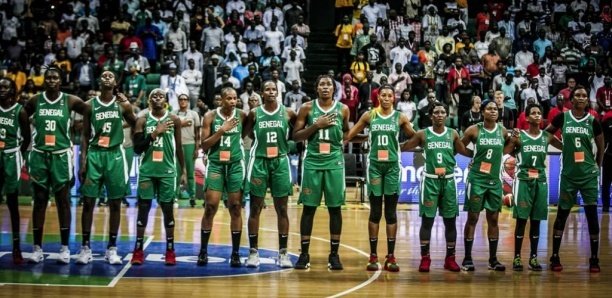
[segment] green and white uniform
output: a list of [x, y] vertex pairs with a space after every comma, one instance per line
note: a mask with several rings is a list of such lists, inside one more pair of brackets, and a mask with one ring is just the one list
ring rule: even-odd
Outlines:
[[265, 197], [266, 191], [269, 186], [272, 197], [276, 198], [288, 196], [292, 194], [291, 174], [288, 152], [289, 123], [285, 106], [279, 105], [274, 112], [267, 112], [262, 105], [255, 109], [255, 121], [253, 130], [254, 138], [250, 153], [249, 165], [247, 173], [250, 193], [255, 196], [260, 197]]
[[343, 121], [342, 104], [336, 101], [327, 111], [319, 106], [319, 100], [317, 99], [312, 102], [312, 107], [307, 119], [306, 126], [312, 126], [320, 116], [331, 113], [335, 115], [335, 120], [333, 124], [326, 128], [318, 130], [310, 136], [306, 143], [306, 149], [303, 160], [302, 181], [300, 197], [298, 201], [306, 206], [319, 206], [323, 195], [325, 196], [325, 202], [328, 207], [338, 207], [344, 204], [345, 200], [345, 182], [343, 146]]
[[394, 110], [390, 115], [384, 116], [377, 109], [370, 111], [369, 140], [371, 148], [368, 158], [367, 171], [367, 180], [369, 193], [374, 196], [378, 196], [399, 194], [400, 190], [400, 179], [399, 138], [399, 125], [400, 113]]
[[20, 104], [16, 103], [6, 110], [0, 107], [0, 175], [3, 175], [2, 192], [6, 194], [16, 193], [19, 189], [20, 183], [21, 168], [23, 164], [23, 160], [20, 149], [22, 138], [19, 122], [19, 115], [23, 107]]
[[[176, 145], [174, 135], [174, 127], [166, 129], [166, 132], [157, 136], [146, 151], [141, 154], [139, 165], [138, 194], [139, 199], [153, 199], [155, 196], [159, 202], [173, 202], [176, 195]], [[146, 121], [144, 133], [145, 138], [153, 133], [160, 122], [172, 121], [169, 112], [165, 111], [163, 117], [157, 118], [150, 111], [146, 115]]]
[[513, 210], [513, 217], [523, 219], [546, 220], [548, 213], [548, 188], [546, 172], [546, 160], [549, 134], [542, 130], [537, 137], [530, 136], [526, 131], [521, 131], [519, 136], [521, 145], [516, 155], [517, 159], [517, 169], [513, 186], [514, 205]]
[[[221, 192], [234, 193], [243, 190], [244, 186], [245, 169], [244, 162], [244, 151], [242, 143], [242, 122], [239, 110], [235, 108], [229, 118], [235, 118], [240, 122], [237, 126], [230, 130], [224, 133], [220, 140], [207, 151], [208, 156], [206, 170], [205, 190], [209, 189]], [[223, 125], [226, 119], [222, 116], [220, 107], [215, 110], [215, 118], [212, 123], [211, 131], [211, 135], [217, 132]]]
[[90, 119], [91, 127], [91, 134], [87, 157], [87, 165], [86, 178], [81, 188], [81, 192], [85, 197], [96, 198], [100, 196], [102, 192], [102, 187], [105, 186], [108, 198], [113, 199], [123, 198], [126, 194], [126, 187], [129, 177], [127, 160], [125, 151], [122, 145], [124, 141], [123, 126], [123, 111], [115, 97], [108, 103], [102, 102], [99, 97], [90, 100], [91, 108], [91, 115]]
[[41, 92], [38, 96], [34, 113], [32, 117], [33, 121], [33, 143], [28, 162], [29, 172], [32, 182], [46, 189], [56, 191], [69, 184], [74, 177], [73, 168], [74, 156], [73, 158], [72, 144], [69, 134], [69, 129], [71, 126], [71, 120], [68, 102], [68, 96], [60, 92], [58, 97], [54, 102], [48, 99], [45, 92]]
[[561, 165], [560, 194], [559, 207], [563, 209], [570, 209], [573, 205], [578, 203], [576, 200], [578, 191], [580, 191], [584, 205], [596, 205], [598, 200], [599, 186], [598, 178], [600, 174], [598, 166], [596, 162], [594, 138], [595, 140], [594, 124], [595, 118], [589, 114], [578, 120], [572, 114], [570, 110], [563, 114], [564, 119], [561, 131], [563, 143], [561, 159]]
[[425, 163], [421, 185], [421, 194], [419, 208], [421, 216], [432, 218], [436, 216], [436, 210], [439, 210], [439, 214], [445, 218], [453, 218], [459, 215], [458, 205], [456, 191], [456, 181], [454, 177], [454, 173], [456, 165], [454, 140], [453, 138], [455, 130], [445, 127], [443, 132], [438, 134], [430, 127], [424, 130], [425, 136], [425, 144], [423, 150], [423, 154], [425, 159]]
[[492, 211], [500, 211], [503, 192], [501, 181], [501, 175], [503, 151], [505, 140], [503, 135], [503, 127], [497, 123], [494, 129], [490, 131], [485, 128], [483, 123], [478, 123], [478, 136], [474, 145], [474, 156], [472, 161], [472, 165], [469, 171], [467, 181], [466, 202], [464, 206], [465, 211], [475, 212], [479, 212], [485, 209]]

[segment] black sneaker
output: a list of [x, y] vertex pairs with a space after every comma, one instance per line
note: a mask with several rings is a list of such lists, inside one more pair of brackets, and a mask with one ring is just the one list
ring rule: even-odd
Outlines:
[[523, 271], [523, 266], [522, 262], [521, 257], [518, 256], [514, 258], [513, 263], [513, 270], [516, 271]]
[[[500, 263], [497, 259], [490, 259], [489, 262], [488, 268], [489, 270], [498, 271], [505, 271], [505, 266]], [[522, 269], [522, 265], [521, 263], [521, 267]]]
[[599, 273], [601, 270], [599, 264], [599, 259], [595, 257], [596, 258], [590, 258], [589, 261], [589, 271], [592, 273]]
[[130, 205], [126, 198], [124, 198], [122, 199], [122, 203], [125, 207], [129, 207]]
[[533, 256], [529, 259], [529, 261], [528, 268], [533, 271], [542, 271], [542, 267], [538, 261], [537, 257]]
[[310, 258], [308, 253], [301, 253], [299, 257], [297, 262], [295, 264], [294, 268], [297, 269], [308, 269], [310, 266]]
[[469, 271], [467, 272], [475, 271], [475, 267], [473, 262], [471, 258], [465, 258], [462, 263], [461, 268], [464, 271]]
[[243, 266], [242, 265], [239, 253], [235, 252], [233, 253], [232, 254], [230, 260], [230, 267], [234, 267], [234, 268]]
[[339, 255], [337, 253], [333, 253], [329, 255], [328, 260], [328, 268], [331, 270], [343, 270], [343, 266], [341, 262], [340, 261]]
[[102, 207], [107, 206], [107, 203], [105, 198], [100, 198], [98, 203], [98, 207]]
[[193, 198], [189, 200], [189, 203], [192, 208], [195, 207], [196, 203], [195, 198], [194, 200]]
[[549, 267], [551, 271], [557, 272], [561, 272], [563, 269], [563, 267], [561, 263], [560, 264], [560, 260], [559, 256], [551, 256], [550, 259], [550, 265]]
[[208, 256], [207, 252], [200, 252], [198, 256], [197, 265], [198, 266], [204, 266], [208, 264]]

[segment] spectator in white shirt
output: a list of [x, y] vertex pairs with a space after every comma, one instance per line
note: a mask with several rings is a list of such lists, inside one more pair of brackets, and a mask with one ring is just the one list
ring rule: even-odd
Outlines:
[[243, 105], [243, 109], [244, 113], [249, 111], [249, 107], [248, 102], [250, 98], [255, 97], [257, 98], [259, 103], [261, 103], [261, 97], [258, 93], [254, 91], [254, 86], [252, 82], [247, 82], [244, 87], [245, 92], [243, 92], [240, 96], [240, 100], [242, 101]]
[[529, 45], [526, 43], [522, 43], [520, 51], [516, 53], [515, 58], [515, 67], [519, 67], [523, 69], [527, 69], [527, 68], [530, 64], [534, 63], [534, 57], [532, 52], [528, 50]]
[[67, 38], [64, 42], [64, 46], [67, 50], [67, 55], [69, 59], [73, 60], [78, 58], [82, 51], [82, 48], [86, 45], [86, 41], [79, 37], [79, 31], [75, 29], [72, 30], [72, 35]]
[[304, 68], [302, 63], [297, 57], [297, 53], [294, 51], [290, 51], [289, 60], [284, 63], [283, 67], [283, 71], [285, 74], [285, 80], [288, 84], [292, 84], [293, 81], [298, 81], [301, 87], [302, 79], [302, 75]]
[[221, 47], [224, 36], [223, 31], [220, 27], [219, 29], [217, 21], [214, 17], [209, 17], [210, 26], [206, 28], [202, 31], [202, 35], [201, 39], [203, 47], [203, 51], [202, 52], [206, 53], [210, 52], [213, 48], [217, 47]]
[[226, 9], [226, 14], [229, 15], [234, 10], [235, 10], [239, 13], [241, 21], [242, 19], [243, 21], [243, 17], [246, 10], [246, 6], [244, 1], [240, 0], [230, 0], [227, 2]]
[[270, 47], [273, 49], [274, 55], [279, 56], [281, 53], [281, 45], [284, 40], [284, 34], [281, 32], [277, 30], [277, 26], [276, 22], [272, 22], [270, 25], [270, 29], [264, 32], [263, 40], [265, 43], [265, 48]]
[[299, 60], [304, 61], [306, 58], [303, 48], [297, 46], [297, 41], [294, 39], [291, 41], [289, 46], [285, 47], [281, 56], [281, 58], [285, 60], [285, 61], [289, 60], [291, 52], [295, 52], [298, 59]]
[[193, 58], [187, 61], [188, 68], [181, 73], [181, 76], [185, 79], [185, 83], [189, 91], [190, 103], [190, 109], [194, 109], [196, 106], [200, 91], [203, 80], [202, 72], [196, 69], [196, 64]]
[[381, 17], [380, 12], [380, 7], [377, 5], [375, 0], [369, 0], [369, 1], [368, 5], [363, 6], [361, 10], [361, 13], [367, 18], [369, 25], [370, 23], [370, 28], [374, 28], [375, 25], [378, 18]]
[[404, 65], [407, 64], [410, 59], [412, 55], [412, 54], [411, 50], [406, 47], [405, 46], [405, 40], [401, 37], [398, 43], [398, 46], [394, 48], [390, 51], [389, 57], [391, 61], [392, 65], [396, 65], [398, 62], [401, 66], [403, 70]]
[[179, 28], [179, 22], [175, 18], [172, 22], [170, 29], [165, 37], [165, 44], [171, 43], [174, 45], [173, 52], [178, 59], [179, 63], [183, 60], [183, 55], [184, 51], [188, 49], [187, 41], [187, 37], [184, 31]]
[[188, 64], [188, 60], [193, 60], [195, 65], [195, 70], [202, 72], [204, 63], [204, 59], [203, 54], [199, 51], [197, 49], [196, 42], [192, 40], [192, 41], [189, 42], [189, 50], [185, 52], [183, 56], [183, 62], [182, 60], [181, 64], [183, 67], [183, 71], [187, 69], [189, 69]]
[[263, 15], [263, 24], [266, 29], [270, 30], [272, 24], [275, 18], [276, 23], [279, 28], [284, 24], [284, 15], [282, 11], [277, 5], [275, 2], [270, 2], [270, 6], [266, 9]]
[[183, 94], [189, 94], [189, 90], [183, 77], [177, 74], [178, 68], [175, 63], [170, 64], [168, 69], [169, 73], [161, 76], [160, 81], [160, 88], [166, 91], [169, 105], [171, 106], [173, 111], [178, 110], [179, 108], [178, 99], [178, 95]]

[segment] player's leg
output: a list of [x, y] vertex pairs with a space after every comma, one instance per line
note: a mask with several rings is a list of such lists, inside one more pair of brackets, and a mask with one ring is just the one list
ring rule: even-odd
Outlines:
[[472, 251], [475, 229], [478, 222], [480, 213], [484, 208], [484, 188], [472, 182], [468, 182], [466, 189], [466, 200], [464, 208], [468, 213], [467, 220], [464, 229], [464, 239], [465, 255], [462, 264], [462, 270], [467, 271], [473, 271], [475, 270], [472, 258]]
[[70, 263], [70, 253], [69, 246], [70, 228], [72, 216], [71, 215], [70, 190], [73, 177], [73, 162], [74, 160], [72, 151], [69, 150], [61, 154], [51, 154], [51, 165], [49, 173], [52, 188], [55, 190], [54, 200], [55, 199], [59, 222], [60, 231], [61, 247], [58, 260], [59, 263], [66, 264]]
[[395, 272], [399, 272], [399, 267], [394, 256], [396, 240], [397, 228], [397, 205], [399, 196], [397, 192], [389, 195], [387, 194], [384, 195], [384, 211], [386, 223], [387, 247], [387, 255], [385, 260], [384, 269], [388, 271]]
[[131, 264], [136, 265], [141, 265], [144, 261], [144, 235], [148, 221], [149, 214], [152, 204], [152, 200], [157, 192], [156, 185], [153, 180], [153, 178], [140, 175], [138, 181], [137, 200], [138, 198], [137, 207], [138, 208], [137, 215], [137, 219], [136, 240], [132, 258], [131, 260]]
[[[165, 265], [170, 265], [168, 266], [176, 265], [176, 255], [174, 249], [174, 232], [175, 222], [174, 215], [173, 211], [174, 211], [173, 202], [174, 198], [171, 198], [170, 201], [160, 202], [161, 210], [162, 208], [164, 227], [165, 229], [166, 241]], [[168, 180], [173, 179], [175, 178], [170, 178]], [[171, 192], [174, 193], [174, 191]]]
[[205, 266], [208, 262], [208, 257], [207, 250], [213, 223], [213, 219], [217, 212], [224, 188], [224, 183], [223, 174], [225, 170], [224, 166], [209, 161], [206, 166], [205, 193], [206, 191], [204, 211], [201, 223], [201, 245], [197, 263], [198, 266]]
[[487, 187], [484, 198], [484, 206], [486, 210], [486, 216], [488, 227], [487, 232], [489, 244], [489, 270], [500, 271], [505, 271], [505, 266], [500, 263], [497, 258], [497, 251], [499, 240], [499, 225], [498, 227], [499, 216], [502, 206], [501, 204], [503, 195], [503, 190], [499, 187]]
[[308, 269], [310, 266], [310, 258], [309, 253], [310, 241], [315, 213], [317, 208], [320, 204], [322, 196], [323, 179], [323, 173], [324, 172], [310, 169], [303, 169], [301, 177], [302, 180], [300, 190], [299, 203], [303, 203], [303, 209], [300, 221], [300, 229], [301, 251], [299, 258], [294, 267], [296, 269]]
[[461, 271], [461, 267], [456, 263], [455, 257], [457, 233], [456, 224], [456, 219], [459, 214], [459, 212], [456, 191], [456, 181], [453, 177], [449, 179], [444, 179], [444, 189], [442, 194], [440, 197], [442, 202], [439, 202], [440, 210], [440, 215], [442, 216], [445, 229], [446, 253], [444, 265], [444, 269], [454, 272], [458, 272]]
[[540, 224], [541, 220], [547, 220], [548, 216], [548, 183], [545, 181], [537, 181], [536, 186], [535, 195], [530, 216], [530, 256], [528, 268], [533, 271], [542, 271], [542, 267], [537, 259], [537, 255], [540, 233]]
[[553, 227], [552, 239], [553, 247], [552, 255], [550, 259], [550, 270], [558, 272], [563, 271], [563, 267], [560, 261], [559, 251], [567, 219], [568, 218], [572, 207], [576, 202], [577, 189], [573, 182], [561, 176], [559, 192], [560, 192], [558, 205], [557, 214]]
[[367, 179], [367, 189], [369, 190], [370, 212], [368, 222], [368, 228], [370, 248], [370, 257], [366, 269], [369, 271], [377, 271], [379, 268], [377, 249], [379, 229], [379, 226], [383, 211], [383, 183], [381, 169], [380, 165], [375, 162], [368, 162]]
[[230, 267], [240, 267], [241, 264], [239, 252], [243, 221], [242, 218], [242, 210], [243, 188], [245, 173], [245, 168], [242, 160], [229, 165], [228, 166], [226, 181], [226, 187], [228, 194], [228, 198], [227, 203], [230, 216], [230, 225], [232, 244], [232, 252], [230, 260]]
[[434, 179], [425, 177], [421, 180], [420, 187], [421, 191], [419, 205], [419, 214], [421, 217], [421, 226], [419, 232], [420, 250], [421, 260], [419, 266], [419, 272], [429, 272], [431, 264], [430, 251], [430, 245], [431, 231], [434, 223], [436, 212], [438, 208], [440, 191], [440, 179]]
[[193, 157], [195, 149], [195, 144], [183, 144], [183, 150], [185, 158], [185, 167], [187, 175], [187, 182], [186, 189], [189, 196], [190, 204], [195, 207], [195, 193], [196, 195], [195, 186], [195, 160]]
[[603, 161], [601, 175], [601, 186], [602, 208], [602, 212], [608, 213], [610, 209], [610, 190], [612, 182], [612, 156], [605, 154]]
[[[131, 171], [134, 159], [134, 151], [133, 147], [126, 147], [125, 149], [124, 147], [125, 157], [127, 166], [127, 170], [128, 176], [129, 178], [129, 173], [131, 173]], [[128, 181], [126, 184], [126, 193], [125, 191], [126, 196], [131, 196], [132, 192], [131, 190], [131, 186], [128, 177]], [[122, 200], [123, 206], [124, 204], [127, 208], [128, 207], [130, 206], [128, 201], [127, 201], [126, 197], [123, 197]]]
[[38, 263], [43, 261], [44, 257], [42, 247], [43, 234], [47, 208], [49, 200], [49, 174], [48, 170], [50, 165], [49, 159], [47, 158], [45, 153], [41, 153], [36, 151], [31, 151], [29, 155], [28, 165], [29, 167], [28, 171], [32, 180], [33, 196], [32, 221], [33, 243], [33, 252], [29, 260], [30, 263]]
[[3, 191], [6, 196], [6, 201], [10, 216], [12, 236], [12, 244], [13, 246], [12, 253], [13, 264], [20, 264], [24, 262], [20, 247], [20, 235], [19, 230], [20, 220], [18, 196], [18, 191], [20, 183], [20, 179], [22, 160], [20, 152], [18, 152], [2, 154], [2, 168], [0, 171], [4, 175], [0, 175], [0, 191]]
[[258, 235], [260, 214], [264, 205], [264, 200], [268, 186], [268, 182], [272, 180], [270, 177], [270, 170], [268, 167], [268, 160], [260, 158], [256, 158], [251, 160], [250, 160], [247, 174], [249, 186], [250, 197], [249, 206], [248, 229], [248, 235], [250, 251], [246, 262], [246, 266], [252, 268], [258, 267], [260, 263], [258, 251]]
[[109, 200], [108, 208], [110, 212], [109, 221], [109, 239], [107, 244], [107, 248], [105, 254], [105, 258], [108, 263], [112, 265], [118, 264], [122, 264], [121, 258], [119, 256], [117, 250], [117, 241], [118, 233], [120, 225], [121, 213], [121, 206], [122, 202], [125, 198], [124, 197], [120, 199], [113, 199]]
[[585, 182], [580, 190], [583, 199], [585, 214], [587, 219], [590, 241], [591, 255], [589, 261], [589, 271], [592, 273], [600, 273], [599, 259], [598, 257], [600, 228], [597, 210], [597, 203], [599, 192], [599, 184], [596, 178], [593, 181]]
[[92, 150], [88, 152], [86, 166], [86, 176], [80, 189], [82, 197], [82, 201], [83, 205], [82, 209], [81, 224], [82, 246], [76, 261], [77, 264], [88, 264], [92, 259], [92, 253], [90, 244], [91, 228], [93, 220], [93, 216], [95, 205], [95, 199], [99, 197], [101, 192], [103, 175], [101, 167], [103, 163], [103, 153]]
[[521, 251], [527, 220], [531, 213], [533, 201], [531, 192], [530, 191], [529, 183], [533, 183], [535, 182], [523, 181], [515, 178], [512, 188], [512, 192], [515, 202], [513, 205], [513, 217], [516, 219], [514, 235], [514, 257], [512, 267], [514, 271], [523, 271], [523, 266], [521, 256]]
[[342, 216], [341, 207], [345, 202], [345, 188], [344, 169], [340, 169], [328, 170], [324, 171], [323, 178], [323, 191], [325, 196], [325, 200], [328, 210], [330, 221], [329, 225], [330, 237], [330, 254], [328, 258], [328, 267], [332, 270], [342, 270], [343, 266], [338, 253], [340, 242], [342, 227]]
[[122, 146], [118, 150], [105, 152], [106, 158], [104, 165], [104, 183], [108, 197], [108, 208], [110, 212], [109, 221], [109, 238], [105, 254], [105, 258], [109, 264], [116, 265], [122, 264], [121, 258], [117, 255], [117, 240], [121, 217], [121, 203], [125, 201], [126, 189], [129, 189], [129, 161], [127, 152]]
[[292, 268], [293, 264], [290, 259], [287, 250], [288, 235], [289, 231], [288, 206], [288, 196], [293, 194], [293, 188], [291, 180], [291, 168], [289, 159], [286, 155], [284, 158], [276, 159], [274, 162], [272, 173], [272, 179], [270, 183], [270, 189], [274, 202], [274, 206], [277, 216], [277, 224], [279, 236], [279, 246], [278, 265], [282, 268]]

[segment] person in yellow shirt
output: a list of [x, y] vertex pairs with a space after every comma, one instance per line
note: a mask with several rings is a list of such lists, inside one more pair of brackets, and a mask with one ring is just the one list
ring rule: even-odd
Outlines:
[[13, 61], [10, 65], [9, 70], [5, 76], [13, 81], [14, 81], [17, 89], [16, 92], [19, 93], [25, 84], [26, 82], [26, 75], [21, 69], [18, 63]]
[[359, 52], [356, 57], [356, 60], [352, 63], [350, 68], [353, 78], [353, 83], [359, 85], [359, 84], [367, 82], [366, 73], [370, 71], [369, 63], [365, 61], [365, 56], [363, 52]]
[[41, 90], [43, 86], [44, 82], [44, 73], [42, 73], [42, 71], [40, 63], [36, 63], [33, 70], [30, 74], [27, 79], [33, 81], [33, 83], [37, 90]]
[[345, 15], [349, 15], [349, 16], [353, 14], [353, 0], [336, 0], [335, 3], [335, 24], [339, 24]]
[[338, 54], [337, 65], [337, 71], [342, 72], [347, 70], [350, 62], [351, 62], [350, 54], [353, 44], [353, 27], [351, 23], [348, 15], [344, 15], [342, 23], [337, 26], [335, 31], [335, 35], [337, 39], [336, 45]]

